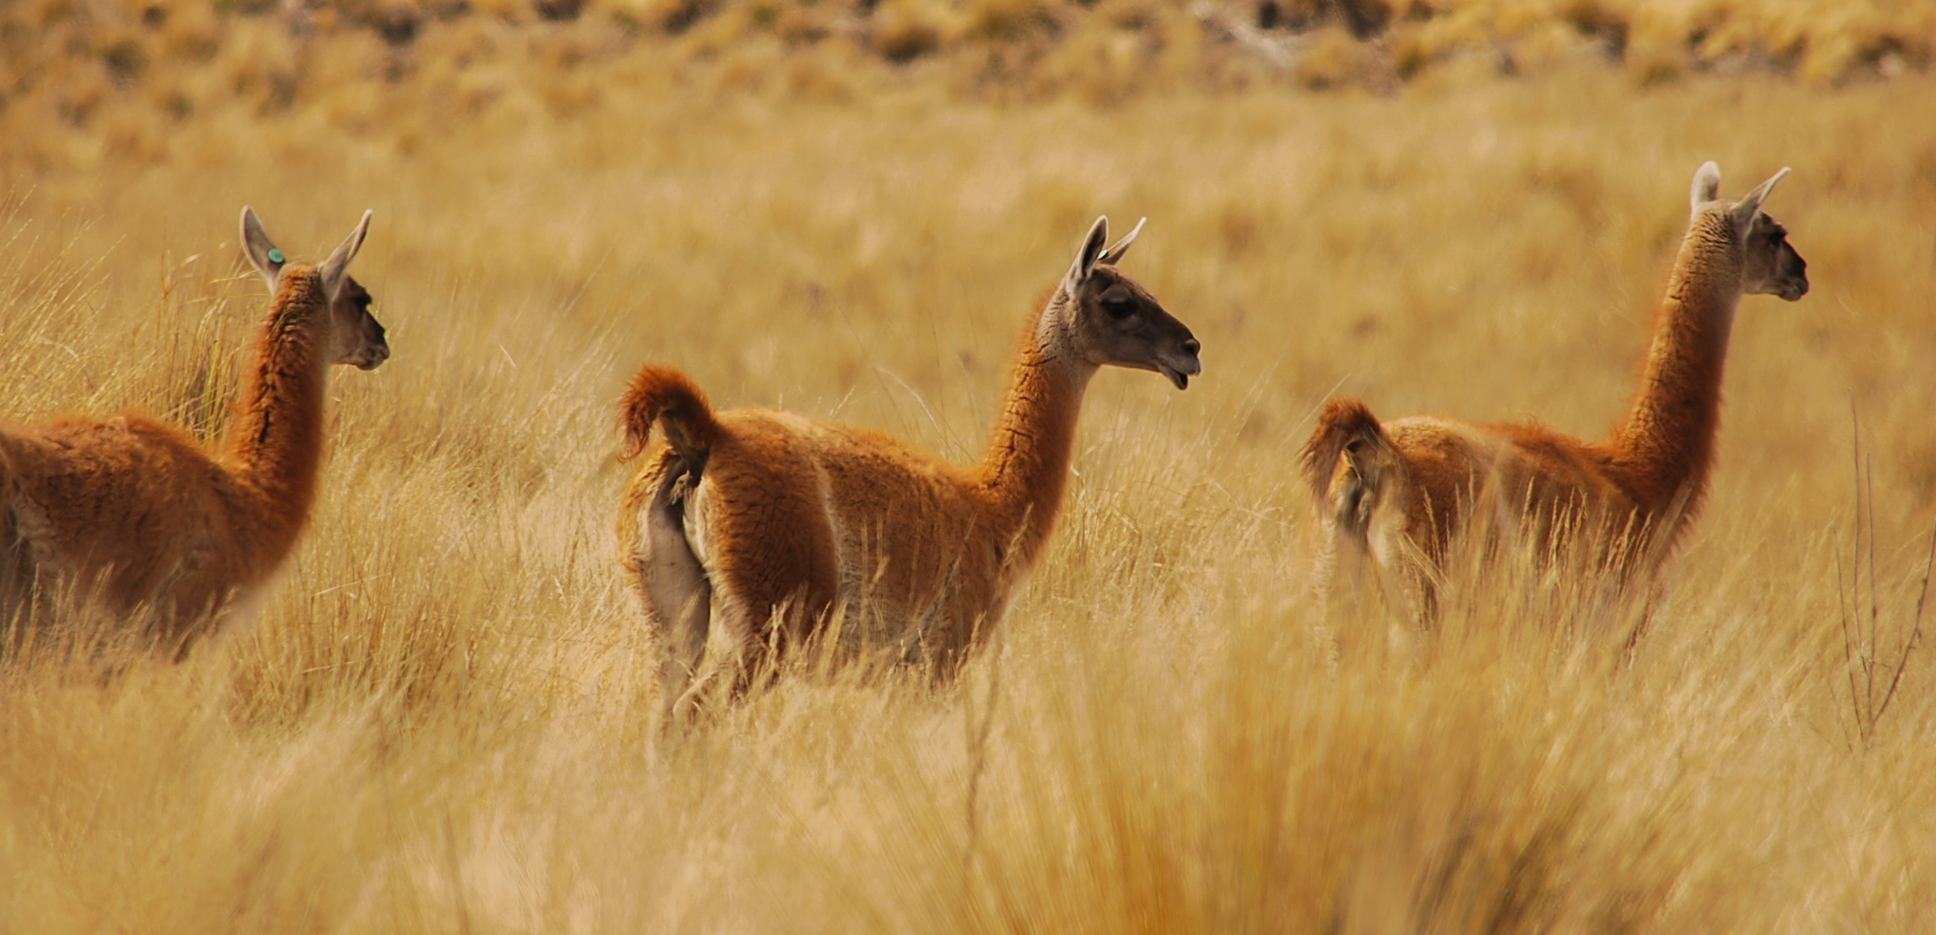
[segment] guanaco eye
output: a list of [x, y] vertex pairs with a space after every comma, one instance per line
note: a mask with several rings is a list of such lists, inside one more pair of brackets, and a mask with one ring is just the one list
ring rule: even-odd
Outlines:
[[1135, 311], [1135, 304], [1131, 300], [1121, 297], [1109, 297], [1102, 300], [1101, 304], [1105, 312], [1113, 319], [1122, 319], [1127, 317]]

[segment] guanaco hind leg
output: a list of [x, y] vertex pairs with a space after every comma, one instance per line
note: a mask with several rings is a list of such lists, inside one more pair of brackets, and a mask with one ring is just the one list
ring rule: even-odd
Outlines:
[[712, 588], [701, 563], [687, 542], [684, 521], [688, 491], [686, 467], [669, 451], [659, 464], [659, 477], [640, 521], [642, 528], [638, 566], [643, 579], [646, 616], [655, 640], [661, 643], [660, 664], [661, 712], [667, 727], [682, 717], [689, 703], [686, 697], [705, 651], [711, 614]]

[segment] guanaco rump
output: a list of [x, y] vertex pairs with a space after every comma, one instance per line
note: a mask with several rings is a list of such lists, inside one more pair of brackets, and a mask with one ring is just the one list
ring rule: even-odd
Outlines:
[[1759, 208], [1786, 168], [1737, 202], [1718, 201], [1720, 173], [1709, 161], [1693, 177], [1691, 220], [1656, 317], [1653, 340], [1629, 414], [1602, 443], [1587, 443], [1530, 423], [1481, 425], [1434, 417], [1410, 417], [1382, 424], [1360, 400], [1336, 399], [1326, 405], [1300, 459], [1325, 529], [1332, 577], [1348, 562], [1423, 583], [1428, 610], [1433, 596], [1430, 582], [1480, 503], [1501, 531], [1523, 531], [1541, 548], [1558, 546], [1560, 530], [1623, 580], [1666, 558], [1700, 507], [1712, 469], [1726, 346], [1742, 295], [1772, 294], [1793, 302], [1808, 292], [1805, 262], [1787, 241], [1785, 228]]
[[[838, 627], [838, 646], [880, 651], [944, 677], [989, 635], [1044, 550], [1060, 509], [1084, 390], [1102, 365], [1160, 372], [1180, 390], [1201, 370], [1198, 340], [1147, 291], [1116, 267], [1143, 225], [1106, 250], [1107, 218], [1097, 219], [1060, 284], [1023, 333], [985, 456], [974, 466], [949, 465], [883, 434], [767, 409], [714, 410], [692, 380], [672, 367], [645, 365], [620, 405], [626, 458], [641, 454], [656, 423], [668, 444], [641, 465], [624, 490], [618, 531], [622, 561], [661, 651], [662, 724], [692, 705], [684, 697], [724, 670], [740, 681], [790, 646]], [[726, 643], [701, 673], [710, 634]]]
[[311, 510], [323, 450], [325, 385], [331, 364], [374, 369], [390, 356], [383, 328], [369, 312], [372, 296], [346, 272], [369, 230], [370, 211], [331, 256], [318, 266], [290, 263], [269, 239], [251, 208], [241, 214], [242, 242], [249, 261], [266, 281], [273, 297], [263, 331], [255, 342], [225, 437], [214, 451], [178, 427], [134, 411], [106, 419], [66, 415], [43, 427], [0, 426], [0, 625], [21, 628], [39, 602], [65, 583], [97, 596], [104, 607], [142, 631], [156, 648], [179, 656], [217, 627], [228, 609], [265, 583], [293, 548]]

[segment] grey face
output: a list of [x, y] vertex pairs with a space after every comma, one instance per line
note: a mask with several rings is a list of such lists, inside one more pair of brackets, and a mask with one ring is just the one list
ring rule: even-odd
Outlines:
[[1807, 293], [1809, 285], [1806, 273], [1806, 262], [1787, 241], [1787, 232], [1780, 223], [1765, 213], [1757, 211], [1748, 232], [1745, 249], [1744, 291], [1751, 294], [1774, 294], [1787, 301], [1795, 301]]
[[[365, 211], [356, 228], [328, 259], [313, 268], [317, 288], [326, 296], [332, 296], [328, 317], [329, 358], [332, 363], [351, 365], [367, 371], [379, 366], [390, 354], [383, 328], [368, 311], [373, 301], [368, 291], [346, 273], [347, 267], [360, 249], [370, 225], [373, 212]], [[242, 240], [246, 257], [263, 279], [272, 297], [278, 293], [289, 259], [270, 239], [252, 208], [244, 206], [241, 217]]]
[[1079, 327], [1075, 329], [1082, 351], [1090, 362], [1158, 372], [1168, 377], [1178, 390], [1187, 388], [1188, 377], [1201, 373], [1200, 345], [1188, 327], [1169, 314], [1147, 291], [1111, 266], [1095, 266], [1076, 294]]
[[373, 300], [369, 292], [353, 278], [346, 278], [331, 308], [333, 330], [337, 351], [333, 363], [357, 366], [366, 371], [374, 369], [388, 359], [390, 352], [383, 327], [369, 311]]

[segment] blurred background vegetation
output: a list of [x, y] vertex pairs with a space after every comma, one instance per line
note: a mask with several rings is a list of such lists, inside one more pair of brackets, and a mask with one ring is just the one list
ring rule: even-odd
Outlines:
[[[317, 108], [333, 128], [354, 135], [400, 138], [503, 110], [570, 119], [628, 87], [704, 86], [724, 93], [838, 100], [914, 84], [938, 86], [955, 98], [1034, 99], [1070, 96], [1105, 105], [1157, 88], [1237, 89], [1273, 85], [1389, 92], [1405, 83], [1476, 74], [1533, 76], [1579, 62], [1598, 62], [1639, 85], [1670, 84], [1696, 74], [1763, 74], [1830, 86], [1927, 71], [1936, 55], [1936, 3], [1929, 0], [901, 0], [223, 0], [208, 4], [148, 0], [8, 0], [0, 5], [0, 138], [10, 171], [99, 157], [162, 158], [178, 125]], [[430, 125], [396, 127], [386, 117], [417, 109]]]

